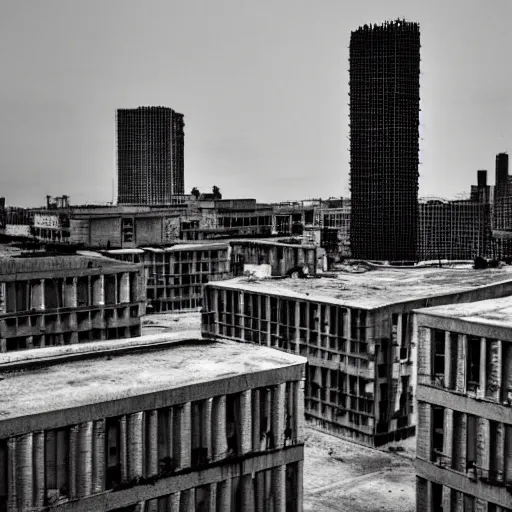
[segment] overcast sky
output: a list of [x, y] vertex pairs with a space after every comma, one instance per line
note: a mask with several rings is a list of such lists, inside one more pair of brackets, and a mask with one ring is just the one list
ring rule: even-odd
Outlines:
[[194, 185], [206, 190], [216, 183], [225, 197], [255, 197], [261, 201], [271, 201], [349, 195], [348, 45], [351, 31], [363, 24], [402, 17], [420, 23], [422, 47], [420, 173], [420, 195], [455, 196], [476, 182], [476, 169], [487, 169], [494, 185], [494, 154], [512, 148], [511, 0], [348, 1], [332, 0], [0, 0], [0, 193], [9, 205], [43, 204], [45, 195], [69, 194], [73, 203], [111, 201], [115, 166], [115, 109], [149, 105], [169, 106], [185, 115], [185, 185], [187, 193]]

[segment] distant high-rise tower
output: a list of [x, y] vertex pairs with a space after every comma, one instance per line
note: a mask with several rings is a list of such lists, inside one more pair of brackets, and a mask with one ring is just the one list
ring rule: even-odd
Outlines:
[[418, 192], [420, 84], [420, 33], [418, 23], [397, 20], [380, 26], [364, 26], [352, 32], [350, 43], [350, 151], [351, 159], [350, 174], [352, 207], [351, 230], [351, 249], [353, 257], [373, 260], [412, 261], [416, 259], [416, 250], [418, 215]]
[[136, 109], [117, 109], [117, 157], [118, 179], [118, 204], [171, 204], [174, 196], [184, 194], [184, 116], [167, 107], [140, 107]]
[[509, 169], [509, 158], [507, 153], [500, 153], [496, 155], [495, 164], [495, 196], [500, 197], [508, 195]]

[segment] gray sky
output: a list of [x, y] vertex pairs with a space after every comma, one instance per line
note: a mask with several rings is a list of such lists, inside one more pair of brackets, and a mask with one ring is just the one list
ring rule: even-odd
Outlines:
[[115, 109], [149, 105], [165, 105], [185, 114], [185, 191], [195, 186], [206, 190], [218, 184], [225, 197], [255, 197], [261, 201], [268, 201], [349, 195], [348, 49], [350, 32], [362, 24], [401, 17], [420, 23], [422, 45], [420, 195], [454, 196], [476, 182], [476, 169], [488, 169], [493, 185], [495, 153], [512, 149], [512, 112], [510, 59], [512, 2], [508, 0], [351, 1], [336, 0], [0, 0], [0, 193], [9, 205], [43, 204], [45, 195], [70, 194], [73, 203], [110, 201], [115, 170]]

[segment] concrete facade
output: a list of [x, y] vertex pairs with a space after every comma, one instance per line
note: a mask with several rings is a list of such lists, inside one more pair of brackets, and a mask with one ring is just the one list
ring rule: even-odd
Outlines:
[[430, 305], [470, 302], [492, 297], [502, 297], [512, 292], [512, 276], [493, 271], [463, 272], [446, 270], [376, 271], [361, 275], [342, 274], [339, 278], [267, 280], [254, 282], [241, 278], [206, 285], [202, 324], [203, 336], [255, 343], [306, 356], [309, 362], [305, 394], [305, 412], [307, 421], [319, 429], [372, 446], [378, 446], [403, 439], [415, 434], [416, 414], [414, 406], [417, 341], [415, 337], [413, 309]]
[[64, 345], [101, 340], [140, 336], [141, 316], [145, 314], [145, 290], [143, 266], [111, 261], [106, 258], [89, 258], [81, 256], [55, 256], [38, 258], [9, 258], [0, 260], [0, 352], [5, 352], [56, 345]]
[[305, 359], [258, 347], [248, 350], [233, 342], [210, 343], [202, 340], [140, 353], [62, 363], [53, 362], [42, 372], [28, 369], [21, 374], [4, 371], [0, 391], [9, 389], [11, 398], [0, 421], [0, 510], [14, 512], [53, 510], [74, 512], [83, 511], [236, 511], [272, 510], [276, 512], [301, 511], [304, 431], [302, 413]]
[[473, 303], [421, 309], [417, 311], [419, 351], [418, 364], [418, 389], [417, 488], [417, 510], [421, 512], [459, 511], [468, 510], [491, 512], [509, 512], [512, 508], [512, 326], [510, 322], [512, 299], [507, 297]]

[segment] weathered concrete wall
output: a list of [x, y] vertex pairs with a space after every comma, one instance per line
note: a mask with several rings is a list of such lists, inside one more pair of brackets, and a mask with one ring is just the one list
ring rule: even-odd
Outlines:
[[135, 241], [136, 245], [154, 244], [159, 245], [162, 243], [162, 217], [152, 217], [150, 218], [135, 218]]
[[81, 243], [89, 246], [90, 240], [90, 221], [87, 219], [70, 219], [70, 237], [69, 239], [71, 243]]
[[163, 239], [162, 237], [163, 244], [166, 244], [174, 242], [180, 238], [180, 217], [165, 217], [163, 220]]
[[14, 236], [31, 237], [31, 226], [27, 225], [21, 225], [7, 224], [5, 227], [4, 234], [10, 236]]
[[115, 218], [111, 218], [91, 219], [90, 222], [91, 238], [90, 243], [92, 247], [106, 247], [110, 243], [114, 247], [122, 246], [121, 231], [121, 220], [120, 216]]

